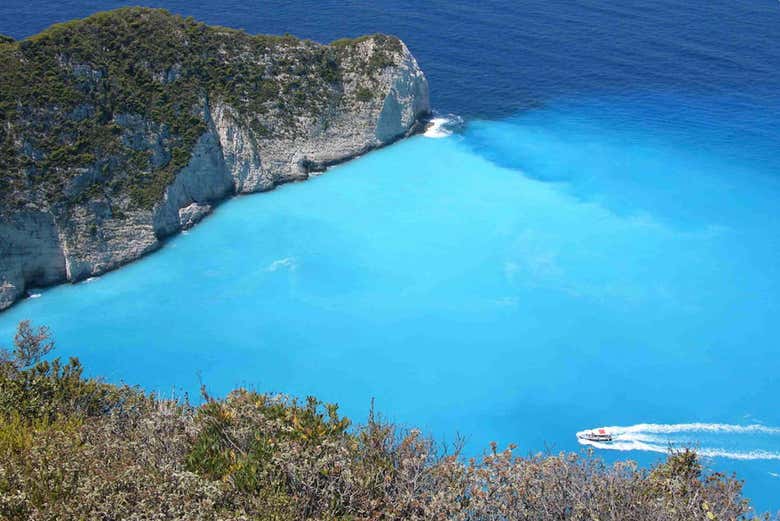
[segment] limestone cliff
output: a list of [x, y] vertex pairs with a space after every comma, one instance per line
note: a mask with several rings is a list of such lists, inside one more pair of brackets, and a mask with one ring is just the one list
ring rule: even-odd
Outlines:
[[198, 222], [216, 203], [233, 194], [269, 190], [284, 182], [306, 179], [310, 173], [384, 145], [413, 132], [429, 111], [428, 84], [410, 51], [396, 38], [378, 35], [324, 45], [288, 37], [253, 36], [239, 31], [205, 25], [155, 9], [128, 8], [95, 15], [86, 19], [55, 26], [27, 40], [0, 43], [0, 242], [0, 310], [24, 296], [28, 287], [79, 280], [111, 270], [159, 247], [162, 239]]

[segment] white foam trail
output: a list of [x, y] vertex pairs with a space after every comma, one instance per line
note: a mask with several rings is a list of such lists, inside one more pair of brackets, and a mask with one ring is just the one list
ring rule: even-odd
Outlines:
[[780, 428], [774, 427], [770, 427], [758, 424], [746, 425], [741, 425], [706, 423], [664, 424], [649, 424], [645, 423], [626, 427], [619, 426], [603, 427], [605, 429], [614, 434], [648, 433], [657, 434], [688, 433], [694, 432], [709, 433], [747, 433], [780, 434]]
[[[599, 442], [578, 438], [580, 444], [604, 450], [631, 451], [640, 451], [662, 453], [667, 453], [671, 446], [685, 446], [689, 444], [697, 454], [704, 457], [733, 459], [740, 460], [780, 460], [780, 452], [760, 449], [750, 450], [733, 450], [717, 447], [696, 447], [695, 436], [687, 442], [682, 442], [666, 438], [661, 435], [682, 433], [693, 434], [711, 434], [716, 433], [749, 435], [747, 434], [780, 435], [780, 428], [757, 424], [747, 425], [718, 424], [714, 423], [660, 424], [649, 424], [645, 423], [631, 426], [622, 426], [600, 427], [613, 435], [613, 442]], [[581, 431], [578, 435], [583, 433], [591, 431]]]
[[40, 298], [43, 295], [40, 293], [31, 293], [29, 296], [30, 299]]
[[[742, 460], [780, 460], [780, 452], [773, 452], [766, 450], [736, 451], [723, 449], [699, 449], [693, 448], [692, 450], [700, 456], [707, 458], [720, 458]], [[660, 454], [665, 454], [669, 452], [669, 447], [650, 443], [644, 443], [637, 441], [632, 441], [605, 443], [594, 441], [580, 440], [581, 445], [589, 445], [597, 449], [627, 451], [656, 452]]]
[[699, 449], [694, 451], [701, 456], [708, 457], [716, 457], [741, 460], [780, 460], [780, 452], [775, 452], [762, 450], [746, 451], [731, 451], [723, 449]]
[[[656, 435], [642, 434], [635, 434], [630, 437], [634, 441], [638, 441], [652, 443], [665, 443], [665, 438]], [[620, 438], [622, 437], [616, 434], [616, 438]]]
[[83, 281], [83, 284], [88, 284], [96, 281], [101, 277], [89, 277]]
[[636, 440], [605, 442], [599, 442], [582, 439], [578, 439], [579, 444], [591, 446], [595, 448], [607, 450], [630, 451], [644, 451], [664, 453], [668, 452], [668, 448], [664, 446], [641, 442]]
[[[780, 452], [775, 452], [763, 450], [743, 451], [733, 451], [725, 449], [715, 448], [709, 448], [701, 449], [693, 448], [692, 450], [702, 457], [719, 458], [742, 460], [780, 460]], [[595, 442], [587, 440], [579, 440], [580, 444], [591, 446], [595, 448], [606, 450], [629, 451], [637, 451], [652, 452], [664, 454], [669, 452], [668, 446], [645, 443], [637, 441], [617, 441], [609, 443], [599, 442]]]

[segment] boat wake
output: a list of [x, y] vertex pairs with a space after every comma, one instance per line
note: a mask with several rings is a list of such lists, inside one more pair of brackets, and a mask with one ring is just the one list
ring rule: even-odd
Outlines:
[[606, 450], [666, 453], [673, 449], [691, 448], [704, 457], [744, 460], [780, 460], [780, 428], [756, 424], [750, 425], [740, 425], [705, 423], [667, 424], [645, 424], [629, 426], [599, 427], [613, 436], [611, 442], [588, 439], [582, 435], [591, 431], [582, 431], [578, 433], [577, 438], [580, 444]]
[[435, 117], [431, 119], [423, 135], [424, 136], [430, 138], [442, 138], [450, 136], [455, 130], [463, 124], [463, 120], [458, 115], [451, 114], [441, 117]]

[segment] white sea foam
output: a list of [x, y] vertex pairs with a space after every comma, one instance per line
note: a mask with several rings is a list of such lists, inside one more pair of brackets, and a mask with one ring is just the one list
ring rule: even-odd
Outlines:
[[[743, 451], [720, 448], [692, 448], [700, 457], [721, 458], [740, 460], [780, 460], [780, 452], [764, 450], [751, 450]], [[653, 452], [663, 454], [667, 453], [670, 449], [669, 445], [662, 445], [651, 443], [646, 443], [635, 440], [627, 440], [623, 441], [617, 440], [609, 443], [592, 441], [580, 439], [580, 444], [586, 445], [605, 450]]]
[[286, 269], [290, 271], [294, 271], [296, 269], [297, 265], [296, 259], [293, 257], [288, 257], [279, 259], [272, 262], [265, 270], [273, 273], [282, 269]]
[[598, 449], [624, 451], [644, 451], [664, 453], [668, 451], [667, 447], [660, 445], [642, 442], [637, 440], [616, 440], [612, 442], [600, 442], [577, 438], [580, 444], [591, 446]]
[[96, 276], [94, 277], [89, 277], [83, 281], [83, 284], [87, 284], [92, 283], [98, 280], [101, 277]]
[[452, 132], [447, 129], [444, 126], [447, 121], [447, 118], [433, 118], [430, 122], [426, 130], [423, 135], [430, 138], [441, 138], [449, 136]]
[[709, 457], [714, 457], [742, 460], [780, 460], [780, 452], [763, 450], [739, 451], [733, 451], [725, 449], [697, 449], [696, 451], [700, 456]]
[[435, 117], [429, 122], [428, 126], [423, 134], [425, 137], [432, 138], [443, 138], [449, 136], [453, 133], [453, 129], [461, 125], [463, 119], [455, 115], [451, 114], [444, 117]]
[[43, 295], [40, 293], [31, 293], [28, 297], [32, 299], [39, 298]]
[[758, 424], [744, 425], [721, 424], [715, 423], [695, 423], [673, 424], [654, 424], [644, 423], [631, 426], [620, 426], [602, 427], [614, 434], [649, 433], [657, 434], [686, 433], [690, 432], [711, 433], [749, 433], [780, 434], [780, 428], [776, 427], [770, 427]]
[[[636, 451], [667, 453], [671, 447], [690, 447], [703, 457], [722, 458], [741, 460], [780, 460], [780, 451], [776, 451], [753, 447], [743, 450], [708, 445], [714, 442], [709, 438], [704, 446], [696, 435], [700, 434], [710, 438], [714, 435], [731, 436], [730, 440], [737, 445], [745, 445], [752, 438], [744, 438], [750, 435], [780, 435], [780, 428], [756, 424], [748, 425], [739, 425], [708, 423], [662, 424], [649, 424], [645, 423], [631, 426], [621, 426], [601, 427], [613, 435], [613, 442], [599, 442], [578, 438], [579, 443], [603, 450]], [[684, 440], [675, 439], [674, 435], [682, 433], [686, 435]], [[581, 431], [578, 435], [583, 433], [589, 431]]]

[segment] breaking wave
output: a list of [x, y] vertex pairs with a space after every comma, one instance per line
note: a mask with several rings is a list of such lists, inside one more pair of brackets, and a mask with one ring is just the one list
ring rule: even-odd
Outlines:
[[423, 135], [429, 138], [443, 138], [451, 135], [458, 127], [462, 126], [463, 122], [462, 118], [454, 114], [450, 114], [443, 117], [436, 117], [431, 119]]
[[[695, 450], [699, 456], [740, 460], [780, 460], [780, 428], [756, 424], [750, 425], [739, 425], [708, 423], [662, 424], [649, 424], [645, 423], [631, 426], [621, 426], [601, 427], [613, 435], [613, 442], [592, 441], [578, 438], [580, 444], [604, 450], [653, 452], [658, 453], [668, 453], [671, 449], [688, 448]], [[580, 431], [578, 435], [588, 431]]]

